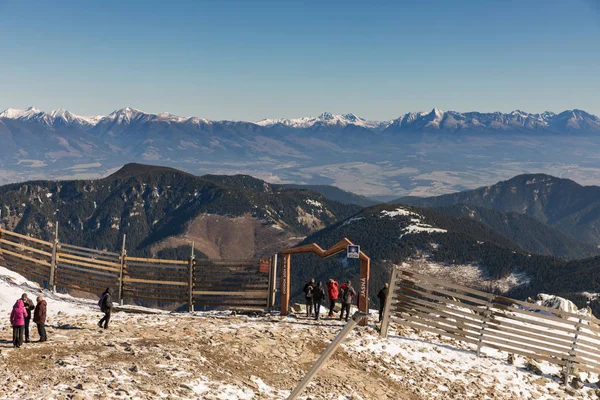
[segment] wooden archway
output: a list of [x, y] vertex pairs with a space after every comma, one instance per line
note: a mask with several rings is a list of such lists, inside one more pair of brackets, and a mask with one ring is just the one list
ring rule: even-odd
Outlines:
[[[349, 239], [345, 238], [325, 251], [315, 243], [288, 249], [281, 251], [282, 258], [281, 285], [280, 311], [283, 316], [287, 315], [289, 311], [290, 289], [291, 288], [290, 279], [291, 254], [313, 253], [323, 258], [325, 258], [347, 250], [347, 245], [354, 245]], [[359, 300], [358, 307], [361, 312], [368, 313], [369, 307], [368, 291], [370, 272], [370, 258], [361, 251], [359, 255], [360, 263], [360, 280], [358, 288], [358, 292]]]

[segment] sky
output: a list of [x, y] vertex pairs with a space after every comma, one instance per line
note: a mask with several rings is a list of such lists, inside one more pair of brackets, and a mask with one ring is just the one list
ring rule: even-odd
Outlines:
[[103, 115], [127, 106], [154, 113], [164, 112], [215, 119], [252, 120], [314, 116], [323, 112], [352, 113], [374, 120], [392, 119], [410, 111], [427, 111], [435, 108], [458, 111], [507, 112], [518, 109], [530, 112], [555, 111], [578, 108], [600, 116], [600, 0], [452, 1], [445, 0], [365, 1], [228, 1], [142, 1], [0, 0], [0, 109], [34, 107], [47, 111], [61, 107], [80, 115]]

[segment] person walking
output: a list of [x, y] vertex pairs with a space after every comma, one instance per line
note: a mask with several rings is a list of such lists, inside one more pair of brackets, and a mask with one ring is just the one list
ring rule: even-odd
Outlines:
[[98, 322], [98, 326], [107, 330], [110, 319], [113, 306], [111, 293], [112, 293], [110, 288], [107, 288], [103, 293], [98, 303], [102, 312], [106, 315]]
[[311, 317], [312, 313], [313, 301], [314, 292], [315, 288], [315, 279], [311, 277], [311, 280], [305, 285], [303, 290], [305, 294], [305, 298], [306, 306], [307, 317]]
[[379, 292], [377, 296], [379, 300], [380, 304], [379, 311], [379, 322], [381, 322], [383, 318], [383, 314], [386, 301], [388, 295], [389, 285], [388, 283], [385, 283], [384, 286]]
[[350, 307], [352, 303], [352, 299], [357, 294], [351, 284], [351, 281], [347, 281], [346, 283], [342, 285], [341, 290], [341, 306], [342, 306], [340, 314], [340, 320], [343, 320], [344, 311], [346, 312], [345, 321], [348, 322], [349, 318], [350, 311]]
[[32, 300], [28, 298], [27, 294], [23, 293], [25, 294], [22, 294], [21, 298], [24, 304], [24, 306], [27, 311], [27, 316], [25, 319], [24, 328], [25, 342], [28, 343], [30, 342], [30, 324], [32, 317], [32, 312], [34, 311], [35, 307], [35, 306]]
[[10, 317], [10, 322], [13, 328], [13, 346], [16, 348], [21, 348], [23, 342], [25, 319], [28, 315], [22, 299], [18, 299], [13, 307]]
[[317, 286], [315, 288], [313, 299], [314, 302], [315, 320], [319, 320], [319, 319], [321, 304], [325, 297], [326, 296], [324, 287], [322, 284], [322, 282], [318, 282]]
[[38, 296], [36, 300], [37, 302], [36, 306], [35, 306], [33, 319], [34, 323], [36, 323], [39, 336], [40, 337], [39, 342], [44, 342], [47, 340], [47, 336], [45, 327], [47, 308], [47, 303], [42, 296]]
[[332, 279], [329, 279], [326, 285], [327, 285], [327, 293], [329, 301], [329, 315], [327, 315], [331, 318], [334, 317], [334, 312], [335, 304], [338, 298], [339, 292], [339, 286], [338, 282]]

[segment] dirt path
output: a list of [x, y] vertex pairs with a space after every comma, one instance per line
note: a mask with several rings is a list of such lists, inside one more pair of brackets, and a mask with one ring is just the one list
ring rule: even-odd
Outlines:
[[[103, 398], [138, 398], [143, 399], [166, 398], [247, 398], [260, 399], [285, 398], [343, 326], [337, 321], [315, 321], [298, 319], [203, 316], [197, 317], [165, 315], [131, 315], [120, 313], [115, 316], [110, 330], [98, 329], [93, 315], [58, 316], [48, 331], [49, 341], [45, 343], [32, 343], [15, 350], [7, 340], [0, 342], [0, 398], [41, 398], [48, 397], [70, 399]], [[364, 357], [340, 349], [304, 393], [314, 399], [337, 399], [342, 395], [358, 399], [417, 399], [406, 388]], [[373, 330], [361, 328], [353, 336], [376, 334]], [[10, 332], [5, 328], [0, 337], [10, 338]]]

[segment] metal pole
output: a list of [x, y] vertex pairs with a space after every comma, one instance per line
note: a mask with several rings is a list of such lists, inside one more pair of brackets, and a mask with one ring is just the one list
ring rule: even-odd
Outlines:
[[119, 286], [119, 292], [118, 294], [119, 298], [119, 302], [122, 307], [123, 303], [123, 284], [124, 274], [126, 266], [126, 234], [123, 235], [123, 236], [120, 265]]
[[391, 309], [393, 298], [395, 295], [397, 276], [397, 267], [393, 267], [391, 275], [389, 284], [388, 293], [384, 307], [384, 313], [380, 330], [380, 338], [386, 338], [388, 333], [389, 323], [391, 315]]
[[49, 285], [52, 291], [56, 292], [55, 280], [55, 276], [57, 267], [57, 250], [59, 241], [58, 237], [59, 227], [59, 223], [57, 219], [55, 230], [55, 237], [52, 249], [51, 263], [50, 272]]
[[270, 311], [273, 308], [275, 303], [276, 288], [277, 276], [277, 267], [278, 257], [277, 253], [272, 256], [271, 261], [271, 265], [269, 277], [269, 286], [268, 303], [268, 307]]
[[288, 400], [296, 400], [311, 380], [333, 354], [342, 342], [359, 322], [365, 318], [369, 317], [369, 314], [357, 311], [353, 314], [351, 319], [329, 345], [320, 357], [308, 372], [304, 378], [294, 390], [288, 398]]
[[193, 312], [194, 308], [193, 295], [193, 277], [195, 257], [194, 252], [194, 242], [192, 242], [191, 255], [189, 260], [188, 271], [188, 312]]

